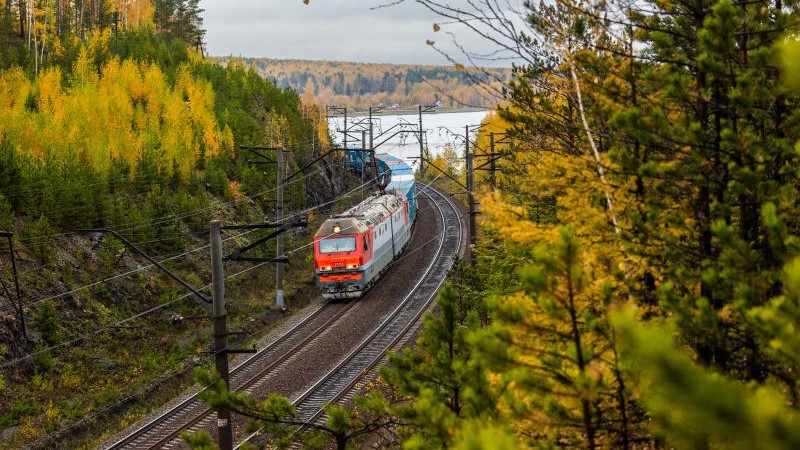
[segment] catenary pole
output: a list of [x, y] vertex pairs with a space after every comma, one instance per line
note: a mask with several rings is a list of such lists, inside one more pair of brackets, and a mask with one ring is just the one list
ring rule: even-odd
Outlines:
[[383, 187], [378, 179], [378, 169], [377, 162], [375, 156], [374, 133], [373, 112], [378, 112], [384, 109], [386, 107], [380, 106], [376, 107], [369, 107], [369, 141], [371, 172], [371, 176], [378, 186], [379, 190], [383, 193]]
[[[370, 164], [372, 163], [372, 159], [374, 159], [374, 135], [373, 112], [373, 107], [369, 107], [369, 148], [370, 152], [369, 154], [370, 160]], [[378, 175], [375, 173], [371, 173], [371, 178], [373, 179]]]
[[474, 187], [473, 160], [473, 156], [470, 149], [469, 126], [465, 126], [465, 145], [466, 175], [467, 199], [469, 211], [469, 232], [470, 246], [469, 257], [471, 262], [471, 253], [476, 241], [476, 217], [475, 204], [473, 192]]
[[[225, 383], [225, 387], [229, 389], [229, 373], [226, 338], [227, 334], [223, 261], [220, 220], [212, 220], [210, 224], [210, 233], [212, 276], [213, 322], [215, 365], [217, 371]], [[220, 450], [232, 450], [231, 411], [225, 408], [217, 408], [217, 423], [219, 446]]]
[[[284, 214], [284, 184], [283, 180], [284, 176], [284, 157], [282, 148], [276, 151], [277, 157], [277, 218], [276, 222], [282, 223]], [[283, 311], [285, 308], [284, 302], [283, 279], [283, 264], [276, 264], [276, 306]], [[276, 242], [276, 257], [281, 257], [283, 252], [284, 234], [278, 234]]]
[[421, 180], [424, 173], [424, 155], [423, 132], [423, 127], [422, 118], [423, 106], [418, 104], [418, 115], [419, 137], [419, 152], [420, 150], [419, 159], [419, 175]]
[[366, 151], [366, 130], [362, 130], [362, 151], [359, 153], [361, 161], [361, 182], [362, 190], [361, 188], [362, 198], [363, 202], [363, 187], [365, 183]]
[[347, 149], [348, 130], [347, 127], [347, 106], [343, 107], [344, 121], [343, 147], [346, 151]]

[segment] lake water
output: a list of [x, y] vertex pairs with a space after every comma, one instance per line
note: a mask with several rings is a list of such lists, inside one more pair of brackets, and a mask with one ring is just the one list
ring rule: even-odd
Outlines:
[[[419, 155], [418, 127], [419, 117], [417, 112], [407, 114], [385, 115], [373, 116], [373, 144], [377, 153], [388, 153], [404, 160], [415, 169], [418, 165], [416, 159]], [[457, 153], [463, 155], [465, 127], [470, 126], [470, 139], [474, 140], [474, 132], [490, 111], [482, 110], [448, 113], [422, 113], [422, 125], [428, 150], [433, 155], [439, 155], [447, 145], [452, 146]], [[347, 118], [348, 139], [347, 148], [361, 148], [361, 138], [363, 129], [369, 148], [369, 117], [356, 116]], [[341, 146], [343, 142], [344, 121], [342, 116], [329, 117], [329, 127], [337, 145]]]

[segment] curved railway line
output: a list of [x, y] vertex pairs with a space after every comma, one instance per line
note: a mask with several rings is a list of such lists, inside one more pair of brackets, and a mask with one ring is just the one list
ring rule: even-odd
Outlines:
[[410, 337], [422, 314], [432, 303], [452, 264], [453, 258], [461, 247], [463, 234], [458, 210], [449, 199], [437, 193], [441, 199], [450, 204], [448, 209], [440, 207], [439, 212], [444, 225], [441, 239], [438, 245], [436, 256], [429, 266], [424, 277], [417, 282], [414, 288], [383, 323], [342, 361], [313, 387], [299, 397], [294, 402], [301, 420], [307, 422], [315, 421], [323, 416], [325, 404], [335, 402], [348, 394], [365, 376], [369, 372], [376, 368], [388, 351], [398, 347], [401, 342]]
[[[294, 320], [289, 329], [280, 333], [254, 355], [234, 367], [231, 372], [231, 388], [260, 398], [264, 393], [283, 390], [296, 406], [300, 419], [307, 422], [323, 420], [325, 404], [350, 398], [362, 386], [362, 381], [376, 377], [376, 368], [390, 349], [397, 348], [409, 340], [418, 326], [420, 315], [429, 307], [463, 243], [463, 230], [460, 211], [450, 198], [433, 189], [420, 189], [420, 194], [428, 199], [428, 219], [436, 222], [427, 226], [436, 230], [435, 238], [424, 240], [417, 235], [416, 242], [401, 259], [409, 258], [405, 265], [424, 265], [424, 273], [416, 275], [418, 282], [405, 292], [382, 291], [379, 287], [395, 277], [395, 268], [391, 269], [376, 287], [362, 299], [345, 303], [317, 302]], [[182, 431], [208, 430], [214, 436], [216, 414], [207, 408], [196, 391], [167, 407], [160, 413], [99, 447], [106, 449], [128, 449], [185, 448], [179, 436]], [[348, 339], [341, 338], [344, 328], [356, 328], [353, 324], [372, 321], [378, 323]], [[239, 418], [234, 424], [235, 441], [258, 439], [256, 435], [236, 437], [237, 431], [243, 428], [243, 421]], [[318, 373], [305, 382], [300, 373], [312, 371], [303, 367], [315, 366]], [[329, 356], [331, 366], [322, 366], [319, 354]], [[422, 262], [414, 252], [426, 252], [432, 254]], [[360, 313], [369, 318], [360, 320]], [[335, 350], [326, 350], [334, 343]], [[375, 316], [383, 308], [382, 316]], [[315, 354], [313, 347], [321, 347]]]

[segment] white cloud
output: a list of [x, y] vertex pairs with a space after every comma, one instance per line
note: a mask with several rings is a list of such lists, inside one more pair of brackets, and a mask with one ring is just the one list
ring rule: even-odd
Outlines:
[[[433, 24], [439, 20], [434, 14], [411, 0], [385, 8], [374, 7], [387, 4], [390, 0], [313, 0], [307, 5], [300, 0], [201, 0], [200, 5], [205, 10], [203, 14], [208, 54], [219, 56], [234, 56], [262, 57], [412, 64], [449, 65], [447, 59], [425, 43], [429, 39], [435, 40], [454, 56], [458, 51], [449, 46], [450, 37], [442, 32], [434, 33]], [[488, 49], [487, 44], [472, 33], [461, 30], [457, 35], [459, 42], [467, 49]], [[446, 26], [445, 30], [455, 30], [455, 26]]]

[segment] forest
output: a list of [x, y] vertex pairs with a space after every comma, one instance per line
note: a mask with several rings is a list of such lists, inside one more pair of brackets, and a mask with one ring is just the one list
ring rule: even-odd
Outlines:
[[[282, 89], [240, 64], [219, 65], [203, 58], [201, 12], [196, 1], [3, 1], [0, 16], [0, 262], [0, 448], [88, 448], [144, 415], [148, 410], [194, 382], [193, 368], [214, 363], [207, 355], [211, 329], [192, 317], [207, 316], [206, 305], [143, 257], [142, 253], [191, 286], [209, 291], [208, 224], [214, 218], [229, 224], [258, 223], [275, 218], [276, 173], [245, 162], [254, 156], [238, 147], [244, 145], [286, 149], [286, 177], [318, 155], [327, 136], [325, 119], [315, 105], [303, 103], [296, 92]], [[227, 290], [241, 299], [231, 310], [231, 326], [239, 326], [241, 346], [264, 326], [283, 316], [258, 280], [266, 273], [274, 278], [274, 268], [233, 263], [228, 270], [249, 274], [231, 278]], [[330, 177], [322, 169], [310, 169], [285, 188], [286, 208], [292, 212], [333, 199], [342, 170], [330, 166]], [[297, 253], [288, 269], [285, 285], [287, 307], [293, 308], [313, 295], [305, 256]], [[253, 235], [228, 233], [225, 237], [227, 251], [246, 244]], [[252, 256], [275, 253], [274, 242], [256, 250]], [[286, 237], [287, 247], [307, 238], [299, 234]]]
[[[417, 105], [431, 105], [439, 102], [443, 107], [454, 108], [476, 107], [492, 108], [501, 100], [500, 89], [511, 77], [511, 68], [485, 68], [409, 65], [301, 60], [285, 60], [266, 58], [243, 58], [244, 63], [275, 83], [279, 88], [291, 88], [301, 94], [310, 93], [320, 104], [350, 107], [357, 111], [364, 111], [373, 106], [408, 108]], [[217, 58], [222, 64], [228, 58]]]
[[[196, 0], [118, 1], [5, 1], [0, 18], [0, 314], [0, 447], [41, 446], [79, 427], [87, 432], [66, 446], [89, 447], [110, 430], [125, 427], [146, 412], [137, 399], [167, 398], [195, 379], [209, 386], [205, 401], [249, 416], [269, 431], [277, 448], [300, 439], [310, 448], [437, 448], [792, 449], [800, 447], [800, 258], [800, 178], [800, 43], [797, 4], [775, 1], [694, 0], [524, 3], [524, 31], [506, 22], [501, 1], [469, 2], [469, 15], [433, 0], [416, 1], [440, 16], [442, 33], [453, 21], [476, 24], [519, 61], [506, 79], [473, 67], [467, 76], [480, 97], [500, 99], [472, 145], [477, 167], [487, 168], [490, 145], [498, 151], [495, 171], [476, 173], [479, 232], [469, 260], [457, 260], [414, 346], [391, 355], [375, 388], [345, 405], [329, 405], [327, 424], [298, 433], [288, 426], [295, 412], [286, 398], [275, 396], [263, 401], [226, 391], [204, 353], [210, 336], [182, 318], [202, 314], [202, 306], [104, 230], [113, 230], [199, 287], [210, 277], [204, 255], [208, 221], [219, 216], [240, 224], [275, 216], [271, 194], [276, 174], [251, 165], [241, 144], [288, 148], [293, 171], [330, 146], [321, 101], [361, 107], [371, 102], [432, 102], [461, 76], [426, 68], [396, 76], [389, 65], [337, 73], [336, 64], [265, 78], [243, 61], [204, 59], [201, 11]], [[312, 209], [346, 191], [347, 175], [334, 158], [326, 168], [311, 169], [286, 191], [290, 210]], [[276, 313], [252, 277], [238, 277], [227, 288], [242, 301], [230, 312], [235, 324], [266, 323]], [[297, 255], [290, 265], [287, 296], [292, 307], [313, 296], [307, 259]], [[429, 167], [418, 179], [464, 198], [460, 154], [436, 163], [450, 168], [451, 184]], [[215, 448], [208, 434], [184, 436], [193, 448]], [[415, 99], [408, 76], [438, 87]], [[468, 90], [448, 96], [470, 103]], [[410, 100], [395, 99], [388, 91], [413, 94]], [[248, 236], [230, 235], [232, 243], [247, 243]]]
[[789, 449], [798, 446], [798, 312], [798, 187], [800, 52], [797, 4], [780, 2], [694, 1], [528, 2], [524, 6], [525, 31], [517, 33], [503, 14], [503, 2], [479, 1], [458, 9], [439, 1], [421, 0], [443, 23], [468, 21], [519, 59], [505, 101], [485, 123], [475, 147], [476, 167], [487, 163], [491, 137], [506, 139], [496, 173], [478, 172], [481, 229], [472, 265], [454, 271], [451, 288], [439, 295], [440, 315], [429, 315], [417, 348], [398, 355], [384, 374], [402, 401], [401, 417], [409, 422], [404, 448], [570, 448]]
[[[736, 2], [731, 0], [585, 3], [566, 0], [524, 4], [525, 30], [518, 32], [499, 1], [483, 0], [458, 8], [433, 0], [415, 1], [440, 16], [443, 33], [452, 22], [472, 24], [519, 60], [497, 111], [483, 125], [474, 148], [478, 166], [486, 164], [492, 136], [505, 139], [494, 174], [478, 173], [480, 234], [470, 264], [457, 263], [414, 348], [393, 356], [383, 371], [384, 395], [370, 393], [357, 400], [354, 412], [330, 406], [329, 433], [347, 437], [380, 424], [386, 413], [395, 418], [396, 445], [405, 448], [567, 448], [792, 449], [800, 445], [797, 378], [800, 350], [800, 263], [797, 243], [800, 57], [797, 4], [770, 1]], [[274, 423], [278, 402], [258, 404], [221, 394], [216, 401], [250, 411], [264, 423]], [[434, 171], [421, 175], [425, 181], [442, 178]]]

